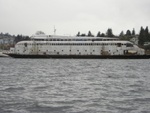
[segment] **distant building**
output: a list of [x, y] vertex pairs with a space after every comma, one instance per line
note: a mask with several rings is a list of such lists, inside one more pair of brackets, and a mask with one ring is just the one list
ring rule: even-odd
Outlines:
[[9, 47], [14, 45], [15, 36], [8, 36], [0, 35], [0, 49], [9, 49]]
[[138, 45], [139, 39], [138, 40], [138, 35], [134, 36], [134, 37], [130, 39], [130, 41], [137, 45]]
[[15, 36], [0, 36], [0, 44], [14, 44]]
[[144, 46], [149, 46], [150, 44], [150, 42], [146, 42], [145, 41]]

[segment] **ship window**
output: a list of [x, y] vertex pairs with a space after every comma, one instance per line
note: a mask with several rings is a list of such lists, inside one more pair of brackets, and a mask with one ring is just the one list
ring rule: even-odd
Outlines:
[[120, 47], [121, 47], [121, 43], [117, 43], [117, 46]]
[[24, 46], [27, 47], [27, 43], [24, 43]]
[[128, 44], [127, 42], [126, 47], [133, 47], [133, 44], [129, 43]]

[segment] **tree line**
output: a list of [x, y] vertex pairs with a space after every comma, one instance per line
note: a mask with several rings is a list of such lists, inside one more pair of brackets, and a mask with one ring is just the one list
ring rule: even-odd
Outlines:
[[[130, 36], [135, 36], [135, 31], [133, 28], [132, 32], [129, 30], [126, 31], [126, 33], [125, 35], [123, 31], [121, 31], [121, 34], [120, 32], [119, 36], [113, 34], [113, 30], [110, 28], [108, 28], [106, 32], [107, 33], [102, 33], [99, 31], [96, 36], [97, 37], [120, 37], [121, 38], [125, 36], [132, 37]], [[90, 37], [94, 37], [94, 36], [91, 32], [90, 30], [88, 33], [89, 34], [82, 33], [82, 35], [79, 31], [76, 36], [79, 36], [77, 37], [82, 36], [80, 37], [85, 36]]]
[[15, 43], [26, 40], [30, 40], [30, 37], [29, 36], [17, 35], [14, 40], [14, 44]]
[[0, 38], [14, 38], [14, 44], [20, 41], [27, 40], [31, 39], [29, 37], [29, 36], [20, 35], [18, 34], [17, 36], [9, 34], [10, 33], [2, 33], [1, 31], [0, 36]]
[[[114, 36], [113, 32], [111, 28], [109, 28], [106, 33], [102, 33], [99, 31], [96, 36], [97, 37], [115, 37], [115, 34]], [[91, 33], [91, 31], [89, 31], [88, 34], [82, 33], [82, 35], [79, 31], [76, 36], [79, 37], [84, 37], [85, 36], [90, 37], [94, 37], [94, 35], [95, 34]]]
[[[123, 32], [122, 30], [118, 36], [113, 34], [113, 30], [110, 28], [107, 29], [106, 33], [102, 33], [99, 31], [96, 36], [97, 37], [114, 37], [118, 38], [122, 40], [129, 40], [135, 37], [137, 37], [139, 41], [138, 44], [141, 46], [143, 46], [145, 42], [150, 42], [150, 33], [148, 27], [148, 26], [144, 29], [145, 28], [141, 27], [139, 34], [135, 32], [135, 29], [134, 28], [131, 30], [128, 29], [124, 34], [124, 30]], [[94, 37], [94, 34], [90, 31], [89, 30], [87, 34], [78, 32], [76, 36], [79, 37], [83, 37], [85, 36], [90, 37]]]
[[[148, 26], [145, 28], [141, 27], [140, 32], [138, 33], [136, 33], [134, 28], [131, 30], [128, 29], [124, 34], [124, 31], [121, 31], [119, 35], [115, 35], [113, 34], [113, 30], [110, 28], [109, 27], [105, 33], [101, 33], [99, 30], [96, 36], [94, 36], [94, 34], [90, 31], [89, 30], [87, 34], [78, 32], [76, 36], [79, 37], [86, 37], [84, 36], [91, 37], [112, 37], [119, 38], [121, 40], [130, 40], [135, 37], [137, 37], [139, 41], [138, 42], [139, 45], [142, 46], [146, 43], [144, 42], [150, 42], [150, 33], [148, 27]], [[0, 38], [5, 37], [10, 37], [14, 38], [14, 44], [15, 44], [20, 41], [26, 40], [30, 40], [29, 36], [20, 35], [14, 36], [16, 35], [11, 35], [8, 33], [0, 33]]]

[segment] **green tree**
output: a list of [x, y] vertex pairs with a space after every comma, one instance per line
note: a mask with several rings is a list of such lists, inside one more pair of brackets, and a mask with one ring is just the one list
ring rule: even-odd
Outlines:
[[97, 37], [101, 37], [101, 35], [100, 30], [97, 34]]
[[75, 36], [79, 37], [80, 36], [80, 32], [77, 32], [79, 33]]
[[132, 36], [135, 36], [135, 32], [134, 27], [132, 31]]
[[139, 34], [139, 38], [138, 36], [139, 40], [139, 45], [143, 46], [145, 42], [149, 42], [150, 40], [150, 35], [149, 31], [148, 26], [144, 29], [142, 26]]
[[89, 31], [87, 36], [89, 37], [93, 37], [94, 35], [90, 32], [92, 31]]
[[132, 31], [128, 30], [127, 29], [126, 36], [131, 36], [131, 32]]
[[139, 39], [139, 43], [138, 41], [139, 45], [143, 46], [145, 41], [145, 36], [144, 38], [145, 32], [145, 31], [143, 27], [141, 27], [138, 39]]
[[150, 40], [150, 36], [148, 26], [147, 26], [145, 30], [145, 42], [149, 42]]
[[114, 37], [111, 27], [110, 29], [109, 27], [106, 33], [106, 36], [109, 37]]
[[82, 37], [85, 37], [87, 35], [83, 33], [84, 34], [79, 35]]
[[121, 33], [120, 32], [119, 37], [123, 37], [124, 36], [124, 32], [122, 30]]
[[103, 33], [102, 32], [101, 37], [105, 37], [105, 33]]

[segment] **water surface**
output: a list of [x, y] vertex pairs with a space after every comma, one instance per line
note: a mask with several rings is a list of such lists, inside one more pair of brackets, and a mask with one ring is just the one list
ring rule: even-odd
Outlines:
[[102, 59], [22, 59], [4, 58], [0, 58], [0, 113], [149, 113], [150, 111], [150, 59], [131, 60], [127, 59], [126, 60]]

